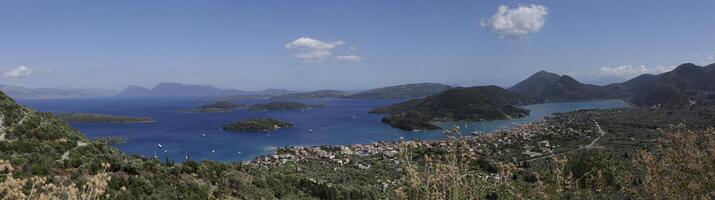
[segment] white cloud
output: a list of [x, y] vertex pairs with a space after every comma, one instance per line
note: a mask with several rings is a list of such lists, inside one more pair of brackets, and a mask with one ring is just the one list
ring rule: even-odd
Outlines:
[[[333, 50], [334, 50], [340, 46], [346, 44], [346, 42], [340, 40], [331, 42], [321, 41], [321, 40], [305, 37], [301, 37], [297, 39], [284, 45], [285, 48], [295, 50], [295, 53], [291, 55], [292, 58], [296, 58], [304, 61], [318, 63], [329, 61], [333, 54]], [[337, 56], [333, 58], [334, 61], [341, 62], [355, 62], [365, 60], [366, 58], [361, 56], [353, 55], [346, 55], [342, 56]], [[348, 50], [355, 50], [357, 47], [349, 47]]]
[[366, 60], [367, 58], [362, 56], [354, 55], [341, 55], [343, 56], [339, 56], [335, 57], [335, 61], [342, 62], [356, 62]]
[[539, 32], [545, 23], [545, 18], [548, 14], [548, 10], [545, 6], [532, 4], [533, 5], [520, 5], [516, 8], [510, 9], [505, 5], [499, 6], [497, 13], [487, 20], [482, 19], [480, 25], [495, 33], [501, 38], [506, 38], [512, 40], [518, 40], [527, 39], [531, 33]]
[[594, 74], [602, 76], [612, 76], [628, 78], [637, 76], [643, 74], [658, 74], [666, 72], [671, 71], [676, 67], [674, 66], [667, 66], [665, 67], [661, 66], [649, 68], [644, 65], [632, 66], [634, 65], [621, 65], [623, 66], [612, 67], [608, 67], [604, 66], [598, 69]]
[[290, 56], [299, 59], [306, 61], [311, 62], [322, 62], [327, 60], [332, 54], [332, 50], [341, 45], [346, 43], [342, 41], [327, 42], [311, 38], [305, 37], [301, 37], [293, 41], [284, 45], [288, 49], [293, 49], [298, 52]]
[[306, 37], [301, 37], [289, 43], [285, 44], [285, 48], [292, 49], [316, 50], [328, 50], [333, 49], [338, 46], [345, 44], [345, 41], [326, 42]]
[[33, 72], [31, 69], [25, 66], [19, 66], [19, 67], [12, 69], [7, 70], [3, 70], [2, 75], [4, 77], [17, 79], [26, 77], [32, 74]]

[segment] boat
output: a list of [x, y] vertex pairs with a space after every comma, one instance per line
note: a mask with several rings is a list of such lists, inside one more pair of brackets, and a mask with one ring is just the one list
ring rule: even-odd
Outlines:
[[215, 150], [213, 149], [212, 148], [211, 153], [215, 153]]
[[308, 129], [308, 133], [313, 133], [313, 130], [312, 129]]
[[163, 146], [159, 143], [158, 145], [157, 143], [157, 148], [162, 148]]
[[204, 133], [203, 134], [202, 132], [201, 137], [206, 137], [208, 135]]

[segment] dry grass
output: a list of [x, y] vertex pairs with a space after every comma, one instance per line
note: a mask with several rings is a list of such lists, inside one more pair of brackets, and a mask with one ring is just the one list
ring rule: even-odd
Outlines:
[[[599, 166], [607, 166], [591, 170], [577, 179], [567, 170], [568, 156], [552, 157], [550, 173], [546, 179], [536, 172], [532, 172], [535, 182], [529, 183], [512, 179], [513, 175], [521, 170], [509, 163], [499, 164], [499, 174], [488, 174], [471, 168], [468, 164], [474, 160], [474, 156], [455, 148], [450, 155], [434, 159], [425, 156], [424, 164], [417, 164], [406, 160], [405, 173], [395, 194], [398, 199], [615, 199], [715, 199], [715, 130], [689, 131], [682, 127], [670, 129], [666, 137], [661, 139], [659, 148], [653, 152], [639, 151], [630, 162], [633, 164], [630, 169], [624, 169], [624, 176], [617, 176], [616, 182], [625, 183], [615, 188], [613, 177], [606, 176], [610, 161], [604, 159]], [[410, 148], [405, 148], [407, 155]]]
[[[45, 177], [33, 177], [28, 179], [14, 178], [13, 173], [14, 169], [9, 161], [0, 160], [0, 172], [6, 173], [1, 175], [4, 179], [0, 184], [0, 199], [7, 200], [33, 199], [44, 200], [62, 199], [75, 200], [86, 200], [111, 199], [107, 192], [108, 183], [111, 178], [104, 170], [94, 175], [89, 175], [84, 177], [85, 181], [80, 188], [74, 183], [66, 185], [50, 183]], [[110, 167], [108, 163], [102, 163], [102, 166], [105, 170]]]
[[691, 197], [687, 199], [715, 199], [715, 130], [711, 129], [703, 131], [690, 131], [681, 126], [673, 127], [673, 133], [666, 136], [658, 146], [657, 150], [653, 152], [641, 151], [636, 155], [633, 161], [636, 169], [641, 169], [639, 173], [638, 180], [641, 182], [639, 187], [635, 188], [635, 193], [644, 198], [651, 199], [679, 199], [685, 197]]

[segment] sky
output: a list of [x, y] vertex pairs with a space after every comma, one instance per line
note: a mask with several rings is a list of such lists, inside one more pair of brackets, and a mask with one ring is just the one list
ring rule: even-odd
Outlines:
[[691, 62], [700, 65], [715, 62], [715, 1], [613, 1], [393, 1], [371, 0], [347, 1], [210, 1], [94, 1], [71, 1], [0, 0], [0, 84], [30, 87], [99, 88], [119, 90], [129, 85], [151, 87], [160, 82], [178, 82], [250, 90], [281, 88], [296, 90], [332, 89], [355, 90], [406, 83], [433, 82], [464, 86], [485, 85], [510, 86], [540, 70], [572, 75], [579, 80], [596, 83], [624, 80], [642, 73], [661, 73], [683, 63]]

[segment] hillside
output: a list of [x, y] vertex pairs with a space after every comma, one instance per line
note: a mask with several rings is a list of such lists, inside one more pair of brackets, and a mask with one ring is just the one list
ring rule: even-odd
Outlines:
[[334, 90], [319, 90], [317, 91], [306, 92], [300, 93], [295, 93], [276, 96], [270, 97], [270, 99], [277, 100], [281, 100], [302, 99], [311, 99], [332, 98], [339, 98], [345, 96], [346, 94], [345, 92]]
[[346, 96], [344, 98], [363, 99], [395, 99], [418, 98], [438, 94], [453, 87], [441, 84], [433, 83], [419, 83], [415, 84], [409, 84], [394, 86], [380, 88], [374, 89], [369, 90]]
[[584, 84], [567, 75], [560, 75], [544, 71], [539, 71], [526, 79], [513, 86], [509, 90], [529, 97], [538, 98], [545, 101], [563, 101], [584, 100], [607, 99], [618, 98], [623, 96], [620, 90], [609, 87]]
[[505, 119], [522, 117], [528, 115], [529, 111], [515, 106], [534, 102], [529, 98], [496, 86], [479, 86], [475, 87], [464, 88], [460, 87], [451, 89], [436, 95], [429, 96], [421, 99], [415, 99], [384, 107], [373, 109], [371, 113], [389, 113], [382, 121], [395, 127], [407, 130], [436, 129], [440, 127], [432, 125], [435, 121], [448, 121], [471, 120], [471, 121]]
[[[39, 166], [57, 166], [57, 160], [62, 159], [63, 155], [77, 146], [81, 144], [85, 144], [89, 142], [83, 135], [63, 121], [55, 117], [49, 113], [38, 112], [19, 105], [12, 99], [7, 96], [3, 93], [0, 93], [0, 159], [10, 160], [16, 163], [24, 163], [25, 165], [19, 167], [18, 171], [24, 174], [38, 172]], [[41, 173], [48, 173], [44, 170], [40, 170]]]
[[715, 64], [703, 67], [698, 66], [691, 63], [686, 63], [677, 67], [672, 71], [654, 76], [648, 76], [648, 78], [638, 77], [619, 86], [625, 88], [630, 88], [633, 95], [632, 102], [637, 105], [655, 105], [657, 104], [667, 106], [687, 105], [697, 103], [712, 103], [715, 99], [715, 69]]
[[55, 115], [59, 118], [69, 123], [152, 123], [157, 121], [149, 117], [124, 116], [122, 115], [112, 115], [92, 113], [85, 113], [74, 112], [70, 113], [62, 113]]

